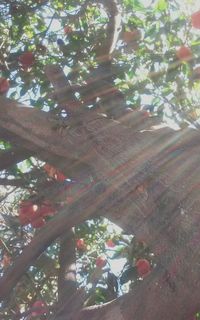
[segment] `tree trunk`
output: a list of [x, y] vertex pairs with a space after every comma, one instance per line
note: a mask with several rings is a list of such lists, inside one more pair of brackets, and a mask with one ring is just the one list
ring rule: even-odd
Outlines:
[[[66, 159], [65, 168], [72, 167], [74, 162], [86, 164], [96, 179], [91, 189], [79, 197], [77, 201], [65, 210], [46, 225], [3, 277], [1, 281], [1, 299], [5, 298], [13, 288], [24, 272], [47, 246], [67, 229], [94, 215], [103, 215], [113, 220], [126, 231], [135, 234], [138, 239], [143, 240], [150, 246], [157, 257], [157, 266], [150, 276], [137, 286], [134, 291], [114, 302], [92, 309], [83, 310], [79, 315], [80, 320], [91, 314], [92, 319], [111, 319], [115, 317], [119, 319], [153, 319], [186, 319], [198, 310], [199, 274], [199, 263], [200, 259], [199, 246], [200, 233], [199, 198], [200, 175], [199, 160], [199, 133], [188, 129], [176, 134], [165, 129], [155, 132], [136, 132], [126, 128], [119, 123], [102, 117], [93, 112], [89, 112], [82, 116], [81, 121], [77, 127], [70, 129], [63, 135], [54, 132], [47, 121], [45, 113], [35, 110], [27, 110], [24, 114], [21, 109], [14, 111], [14, 103], [9, 102], [1, 113], [0, 127], [6, 128], [11, 134], [15, 134], [23, 141], [23, 146], [32, 150], [43, 150], [48, 157], [53, 155]], [[32, 124], [29, 119], [30, 115], [34, 120]], [[27, 134], [29, 124], [32, 129]], [[27, 119], [28, 125], [23, 124]], [[33, 146], [28, 146], [32, 142]]]

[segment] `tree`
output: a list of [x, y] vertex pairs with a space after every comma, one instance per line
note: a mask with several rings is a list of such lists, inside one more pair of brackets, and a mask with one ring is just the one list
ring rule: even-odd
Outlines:
[[[198, 11], [187, 16], [175, 1], [159, 0], [145, 8], [142, 1], [124, 1], [119, 4], [116, 0], [106, 1], [64, 1], [58, 0], [33, 2], [1, 1], [0, 6], [4, 8], [1, 15], [2, 41], [0, 92], [0, 134], [1, 140], [0, 167], [2, 171], [0, 185], [11, 187], [2, 198], [2, 231], [1, 250], [3, 274], [0, 283], [0, 295], [5, 311], [3, 315], [5, 319], [70, 319], [74, 320], [95, 319], [168, 319], [192, 319], [199, 310], [199, 188], [200, 174], [198, 150], [199, 146], [198, 108], [199, 82], [199, 36]], [[121, 285], [132, 279], [131, 290], [120, 297], [118, 290], [118, 280], [108, 265], [103, 253], [105, 241], [110, 246], [124, 242], [118, 251], [125, 252], [129, 260], [120, 278]], [[125, 241], [123, 235], [108, 234], [103, 217], [123, 228], [124, 232], [135, 236]], [[167, 115], [180, 128], [176, 131], [168, 126], [157, 126]], [[79, 261], [82, 267], [79, 276], [83, 283], [80, 287], [75, 265]], [[94, 243], [99, 233], [101, 240], [96, 247]], [[148, 104], [143, 102], [148, 95]], [[4, 203], [9, 199], [9, 206]]]

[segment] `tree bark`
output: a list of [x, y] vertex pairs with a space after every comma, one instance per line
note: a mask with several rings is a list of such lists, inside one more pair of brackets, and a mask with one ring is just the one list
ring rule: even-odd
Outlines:
[[0, 151], [0, 169], [1, 171], [7, 169], [20, 162], [28, 158], [33, 155], [33, 152], [31, 152], [26, 149], [14, 147], [12, 148], [4, 151]]
[[194, 294], [191, 298], [191, 290], [184, 281], [179, 279], [179, 285], [177, 289], [173, 291], [171, 287], [164, 281], [164, 273], [158, 271], [157, 274], [152, 274], [147, 278], [137, 284], [133, 290], [127, 294], [115, 300], [100, 306], [94, 306], [83, 309], [79, 314], [80, 315], [74, 317], [73, 320], [84, 320], [89, 319], [100, 320], [109, 320], [113, 319], [120, 320], [137, 320], [141, 319], [150, 320], [154, 319], [161, 320], [175, 320], [179, 319], [184, 320], [192, 319], [199, 306], [199, 288], [194, 288]]
[[[155, 274], [155, 279], [149, 278], [147, 290], [142, 287], [135, 294], [138, 300], [128, 308], [128, 302], [125, 309], [132, 311], [130, 313], [123, 311], [121, 317], [128, 320], [134, 314], [136, 320], [142, 319], [187, 319], [189, 315], [198, 310], [199, 272], [199, 241], [200, 237], [199, 198], [200, 175], [199, 160], [199, 133], [189, 129], [176, 133], [166, 130], [162, 130], [155, 132], [135, 132], [124, 127], [119, 123], [102, 117], [92, 112], [84, 115], [79, 126], [68, 131], [63, 138], [56, 133], [53, 142], [53, 147], [49, 150], [50, 140], [53, 134], [43, 113], [34, 110], [19, 114], [14, 122], [14, 101], [8, 108], [6, 115], [2, 115], [0, 125], [22, 138], [31, 123], [25, 128], [23, 122], [31, 115], [38, 124], [31, 126], [31, 132], [24, 137], [26, 147], [32, 140], [34, 148], [41, 148], [48, 154], [54, 154], [58, 157], [66, 158], [69, 162], [78, 161], [77, 155], [81, 157], [82, 162], [87, 164], [96, 175], [96, 180], [93, 187], [83, 195], [65, 211], [46, 225], [3, 277], [1, 281], [0, 291], [2, 299], [6, 297], [16, 284], [24, 272], [47, 246], [67, 229], [93, 215], [104, 215], [111, 219], [124, 228], [126, 232], [134, 233], [138, 239], [144, 240], [152, 249], [157, 257], [158, 274]], [[119, 307], [114, 305], [114, 309], [103, 312], [105, 319], [110, 319]], [[163, 313], [170, 309], [170, 314], [167, 318]], [[152, 301], [145, 291], [151, 292]], [[139, 307], [143, 300], [146, 308]], [[69, 149], [74, 157], [69, 156]], [[65, 150], [65, 144], [70, 148]], [[83, 311], [83, 315], [90, 311]], [[99, 319], [95, 314], [94, 319]]]
[[61, 315], [66, 312], [66, 306], [71, 299], [71, 297], [75, 295], [77, 290], [76, 273], [76, 261], [75, 242], [74, 233], [72, 229], [65, 234], [60, 238], [60, 245], [59, 260], [58, 283], [58, 297], [57, 312], [56, 316]]

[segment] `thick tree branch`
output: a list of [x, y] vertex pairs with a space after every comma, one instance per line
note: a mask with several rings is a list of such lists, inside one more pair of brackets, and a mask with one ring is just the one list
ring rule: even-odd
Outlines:
[[[181, 163], [184, 165], [185, 157], [191, 162], [191, 169], [195, 166], [190, 156], [190, 150], [184, 150], [184, 145], [177, 145], [177, 141], [174, 137], [180, 138], [180, 143], [182, 137], [176, 134], [169, 138], [168, 133], [163, 136], [159, 133], [151, 135], [143, 133], [138, 136], [130, 131], [122, 127], [117, 123], [101, 118], [94, 118], [91, 120], [88, 115], [83, 121], [83, 134], [86, 132], [95, 152], [87, 160], [96, 159], [90, 164], [96, 169], [95, 173], [101, 178], [108, 187], [106, 192], [100, 193], [94, 189], [84, 198], [78, 200], [76, 204], [70, 208], [68, 214], [64, 213], [59, 217], [55, 218], [55, 222], [50, 222], [42, 231], [42, 235], [34, 240], [30, 247], [26, 249], [12, 270], [19, 270], [19, 273], [13, 272], [14, 278], [11, 278], [5, 286], [6, 281], [10, 278], [10, 274], [3, 279], [2, 292], [2, 296], [8, 293], [20, 277], [22, 273], [38, 255], [54, 240], [68, 228], [83, 220], [93, 214], [101, 214], [110, 213], [112, 218], [125, 228], [140, 235], [139, 228], [145, 218], [147, 230], [151, 222], [150, 215], [154, 207], [154, 199], [150, 191], [155, 189], [154, 184], [150, 181], [155, 181], [152, 177], [159, 176], [160, 170], [162, 178], [162, 167], [171, 164], [170, 159], [173, 154], [176, 160], [176, 164]], [[137, 186], [143, 184], [148, 186], [148, 190], [141, 195], [137, 193]], [[187, 196], [188, 189], [183, 194], [182, 190], [178, 195], [177, 202], [180, 202], [183, 196]], [[174, 177], [174, 168], [173, 173], [168, 177], [173, 180], [167, 184], [171, 187]], [[100, 207], [94, 206], [94, 199], [99, 199], [100, 203]], [[86, 206], [90, 208], [85, 215], [83, 208]], [[183, 174], [181, 179], [189, 180]], [[145, 204], [143, 197], [148, 199]], [[134, 225], [134, 229], [130, 223], [130, 220]], [[187, 139], [189, 143], [188, 135], [190, 132], [188, 130]], [[166, 184], [161, 180], [160, 184]], [[191, 181], [188, 188], [191, 189]], [[171, 172], [169, 167], [166, 171]], [[38, 246], [39, 242], [43, 247]], [[198, 157], [193, 160], [197, 161]], [[170, 150], [170, 146], [174, 147]]]
[[[33, 153], [42, 160], [47, 161], [53, 164], [59, 162], [59, 165], [65, 169], [67, 173], [77, 175], [77, 173], [86, 168], [83, 160], [85, 152], [83, 146], [74, 144], [70, 140], [68, 136], [68, 129], [66, 129], [65, 134], [59, 130], [55, 130], [52, 121], [51, 123], [51, 118], [48, 113], [25, 106], [19, 103], [6, 98], [2, 96], [0, 99], [1, 108], [0, 113], [1, 116], [0, 121], [0, 135], [6, 140], [11, 142], [14, 146], [22, 148], [27, 150], [27, 154]], [[73, 131], [72, 136], [76, 135], [77, 133]]]
[[[88, 192], [69, 208], [67, 213], [63, 210], [62, 214], [57, 217], [52, 221], [48, 223], [33, 241], [25, 250], [8, 273], [3, 279], [1, 285], [1, 290], [2, 297], [7, 294], [14, 286], [25, 270], [40, 253], [54, 240], [68, 228], [84, 220], [95, 213], [102, 214], [108, 213], [108, 215], [126, 230], [136, 234], [138, 238], [142, 238], [152, 245], [153, 250], [158, 247], [154, 245], [158, 242], [168, 247], [171, 245], [171, 236], [176, 238], [177, 231], [182, 232], [181, 225], [177, 220], [176, 229], [167, 237], [162, 223], [163, 219], [167, 221], [168, 208], [171, 213], [173, 219], [177, 204], [186, 197], [188, 202], [188, 189], [191, 189], [191, 182], [184, 190], [176, 191], [176, 198], [173, 197], [174, 190], [171, 196], [168, 191], [169, 186], [173, 189], [174, 169], [169, 177], [172, 181], [167, 181], [163, 180], [162, 172], [158, 176], [159, 170], [154, 171], [155, 168], [148, 164], [147, 167], [143, 167], [138, 174], [131, 175], [129, 181], [121, 179], [124, 183], [115, 180], [116, 184], [106, 190], [94, 189]], [[165, 154], [163, 159], [156, 159], [164, 166], [173, 165], [175, 169], [178, 163], [184, 163], [185, 155], [184, 153], [175, 158], [177, 162], [169, 162], [170, 152], [166, 158]], [[161, 215], [159, 208], [162, 204], [165, 191], [171, 205], [166, 208], [166, 210], [162, 209]], [[144, 190], [138, 192], [137, 185], [144, 185]], [[174, 239], [174, 254], [170, 252], [170, 256], [174, 257], [177, 253], [175, 245]], [[190, 170], [197, 164], [192, 161], [189, 168]], [[200, 176], [195, 172], [197, 182]], [[165, 167], [167, 172], [171, 172], [170, 168]], [[184, 219], [182, 218], [183, 227], [185, 227]], [[194, 161], [199, 161], [197, 157]], [[186, 163], [186, 168], [190, 163]], [[165, 177], [168, 178], [168, 173]], [[185, 176], [180, 177], [185, 179]]]
[[[23, 252], [4, 276], [0, 282], [0, 299], [7, 297], [18, 281], [24, 273], [27, 268], [34, 263], [35, 259], [56, 239], [63, 234], [69, 229], [75, 225], [80, 223], [92, 216], [97, 209], [101, 206], [104, 199], [104, 189], [101, 184], [96, 184], [90, 192], [87, 191], [77, 202], [73, 204], [69, 207], [62, 209], [59, 215], [58, 215], [52, 220], [46, 224], [32, 241], [31, 244], [26, 247]], [[94, 205], [93, 198], [97, 196], [96, 200]]]
[[[78, 316], [73, 317], [72, 320], [85, 320], [89, 319], [102, 320], [100, 319], [109, 320], [113, 319], [120, 320], [133, 320], [131, 319], [139, 320], [143, 319], [148, 320], [156, 319], [161, 320], [175, 320], [179, 319], [183, 320], [192, 319], [195, 312], [199, 307], [199, 296], [198, 289], [194, 288], [194, 294], [191, 298], [191, 293], [184, 281], [180, 281], [178, 290], [173, 292], [165, 282], [163, 273], [160, 271], [158, 275], [153, 274], [143, 281], [137, 284], [131, 292], [109, 303], [99, 306], [94, 306], [83, 309]], [[64, 316], [62, 320], [65, 320]]]
[[0, 185], [5, 186], [13, 186], [21, 188], [26, 188], [27, 186], [27, 182], [26, 184], [24, 179], [12, 179], [0, 178]]
[[[158, 268], [154, 273], [156, 279], [152, 278], [147, 287], [138, 288], [130, 299], [123, 298], [121, 303], [117, 302], [109, 308], [104, 308], [96, 310], [86, 309], [76, 319], [82, 320], [89, 316], [99, 318], [103, 314], [106, 319], [110, 319], [114, 313], [117, 319], [131, 319], [134, 312], [136, 320], [143, 318], [147, 319], [169, 319], [170, 311], [170, 319], [186, 319], [198, 310], [199, 272], [199, 258], [198, 247], [193, 247], [199, 240], [199, 226], [198, 215], [195, 211], [196, 203], [198, 199], [198, 192], [194, 192], [199, 180], [200, 172], [196, 170], [198, 161], [198, 156], [194, 159], [190, 157], [190, 150], [182, 152], [175, 148], [175, 158], [173, 152], [160, 154], [155, 165], [159, 165], [155, 171], [149, 166], [140, 171], [140, 182], [143, 188], [131, 190], [126, 184], [120, 185], [119, 191], [108, 190], [101, 196], [103, 201], [100, 207], [91, 207], [93, 199], [83, 198], [78, 207], [74, 206], [72, 216], [78, 212], [86, 212], [82, 206], [85, 201], [90, 201], [90, 214], [95, 208], [99, 212], [113, 212], [113, 216], [119, 224], [124, 226], [125, 230], [136, 233], [137, 237], [146, 241], [153, 249], [161, 252], [161, 257], [158, 258]], [[10, 277], [26, 265], [30, 265], [30, 261], [36, 257], [40, 251], [37, 246], [39, 242], [33, 242], [28, 249], [32, 254], [24, 261], [27, 251], [21, 256], [21, 264], [17, 263], [14, 269], [10, 270]], [[46, 231], [51, 238], [56, 236], [58, 230], [56, 219], [50, 230]], [[12, 288], [16, 282], [16, 278], [9, 284], [8, 277], [1, 287], [6, 291]], [[188, 169], [181, 171], [180, 177], [174, 174], [180, 165]], [[37, 240], [45, 246], [47, 245], [47, 234], [45, 242], [40, 233]], [[62, 228], [68, 228], [67, 219], [62, 218]], [[187, 182], [184, 188], [176, 188], [176, 183], [182, 186], [183, 181]], [[140, 307], [143, 300], [146, 308]], [[128, 306], [133, 299], [130, 312]], [[190, 307], [185, 303], [190, 299]], [[186, 210], [184, 216], [182, 210]], [[190, 213], [190, 217], [188, 221], [188, 213]], [[157, 304], [153, 304], [156, 298]], [[184, 241], [187, 245], [183, 247]], [[192, 262], [192, 273], [191, 270], [191, 260]], [[164, 168], [164, 178], [162, 168]], [[163, 205], [167, 201], [167, 206]], [[57, 229], [56, 234], [53, 230]], [[187, 306], [184, 310], [183, 305]]]
[[98, 3], [102, 3], [106, 10], [108, 14], [109, 20], [107, 28], [107, 37], [105, 43], [103, 44], [100, 52], [97, 52], [97, 56], [100, 60], [101, 61], [107, 60], [109, 59], [109, 55], [111, 55], [115, 49], [117, 41], [118, 41], [119, 34], [121, 30], [121, 21], [122, 19], [120, 10], [116, 0], [112, 0], [108, 1], [106, 0], [102, 0], [97, 2]]
[[17, 147], [13, 147], [7, 150], [1, 151], [0, 152], [0, 170], [5, 170], [22, 161], [34, 155], [34, 153], [26, 149]]
[[[69, 131], [68, 137], [72, 145], [81, 147], [80, 154], [84, 153], [84, 159], [93, 169], [96, 175], [106, 188], [100, 190], [93, 188], [68, 208], [68, 213], [64, 212], [46, 225], [5, 275], [1, 282], [1, 298], [5, 298], [16, 284], [24, 272], [47, 246], [58, 237], [67, 229], [95, 214], [105, 215], [120, 225], [129, 232], [136, 234], [137, 238], [147, 242], [158, 257], [158, 265], [163, 271], [163, 275], [168, 274], [166, 283], [172, 292], [176, 291], [177, 297], [176, 304], [185, 301], [189, 294], [192, 301], [191, 308], [196, 310], [196, 287], [199, 291], [199, 262], [200, 256], [197, 243], [199, 243], [199, 186], [200, 180], [199, 157], [199, 133], [188, 129], [176, 134], [167, 130], [138, 133], [128, 129], [116, 122], [103, 118], [92, 112], [88, 112], [81, 120], [79, 127], [75, 129], [75, 134]], [[60, 150], [65, 140], [65, 136], [62, 141], [54, 140], [59, 145], [53, 146], [52, 154], [65, 157], [65, 152]], [[152, 314], [158, 319], [162, 315], [163, 301], [158, 299], [160, 303]], [[36, 135], [37, 144], [42, 148], [42, 137]], [[9, 130], [17, 131], [17, 128], [13, 126], [9, 117]], [[188, 289], [181, 300], [179, 292], [183, 293], [182, 286]], [[148, 312], [142, 317], [148, 320]], [[44, 150], [48, 153], [45, 142]], [[142, 319], [139, 311], [138, 319]], [[175, 310], [174, 315], [179, 316]], [[167, 301], [165, 306], [169, 307]], [[0, 120], [1, 125], [4, 120]], [[147, 298], [143, 295], [143, 300]]]
[[[26, 145], [28, 149], [36, 150], [40, 149], [49, 151], [58, 156], [66, 157], [66, 145], [64, 139], [60, 140], [59, 134], [51, 127], [50, 119], [48, 119], [48, 113], [43, 112], [39, 110], [28, 107], [4, 97], [0, 97], [1, 108], [0, 113], [1, 117], [0, 122], [0, 127], [6, 130], [10, 133], [17, 136], [23, 140]], [[69, 154], [68, 156], [69, 160], [73, 160], [77, 159], [77, 154], [76, 156], [75, 151], [69, 144]]]

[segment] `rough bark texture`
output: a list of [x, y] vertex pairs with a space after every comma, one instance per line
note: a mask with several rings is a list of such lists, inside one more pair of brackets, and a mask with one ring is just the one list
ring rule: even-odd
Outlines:
[[[87, 85], [80, 87], [72, 87], [59, 66], [46, 66], [46, 74], [54, 89], [54, 96], [60, 109], [65, 109], [71, 116], [64, 127], [50, 114], [25, 106], [0, 96], [0, 137], [14, 145], [11, 150], [0, 153], [0, 170], [5, 169], [32, 155], [57, 167], [69, 176], [92, 178], [90, 188], [79, 194], [73, 203], [62, 208], [59, 214], [40, 231], [4, 275], [0, 282], [0, 296], [2, 300], [7, 298], [25, 272], [54, 240], [62, 236], [60, 260], [61, 267], [58, 279], [59, 296], [62, 306], [50, 319], [63, 320], [83, 320], [87, 319], [98, 320], [153, 320], [185, 320], [192, 319], [194, 313], [200, 309], [199, 295], [200, 287], [200, 252], [199, 248], [200, 234], [200, 202], [199, 198], [200, 180], [199, 153], [200, 149], [199, 132], [190, 129], [174, 132], [166, 127], [156, 131], [148, 130], [151, 124], [149, 120], [144, 119], [144, 114], [138, 112], [126, 113], [122, 116], [125, 103], [123, 95], [114, 88], [112, 81], [108, 81], [110, 75], [103, 76], [107, 66], [111, 66], [111, 57], [117, 41], [121, 25], [121, 14], [116, 0], [100, 0], [98, 4], [103, 5], [109, 20], [106, 31], [107, 36], [106, 41], [95, 48], [99, 68], [93, 71]], [[94, 216], [105, 216], [120, 226], [127, 232], [135, 235], [138, 240], [144, 241], [150, 246], [156, 257], [156, 266], [148, 277], [138, 283], [131, 292], [104, 305], [80, 309], [86, 298], [85, 291], [76, 290], [74, 272], [74, 248], [70, 237], [64, 235], [74, 226]], [[118, 121], [112, 120], [84, 107], [91, 103], [96, 104], [96, 98], [100, 98], [99, 110], [105, 111]], [[98, 2], [91, 0], [86, 0], [77, 16], [84, 13], [87, 6]], [[81, 99], [77, 100], [74, 93], [79, 91]], [[64, 246], [69, 246], [68, 253], [63, 250]]]
[[[181, 133], [174, 133], [170, 135], [164, 131], [137, 133], [127, 129], [118, 123], [91, 113], [82, 119], [82, 123], [75, 129], [76, 133], [81, 132], [81, 134], [72, 134], [69, 129], [69, 134], [64, 137], [64, 141], [68, 140], [73, 145], [82, 144], [88, 152], [86, 157], [84, 152], [84, 159], [95, 172], [100, 185], [96, 184], [75, 203], [64, 212], [46, 225], [42, 231], [25, 250], [1, 281], [1, 298], [5, 297], [12, 289], [26, 269], [53, 240], [69, 228], [94, 214], [105, 215], [121, 226], [128, 232], [135, 233], [138, 238], [146, 241], [158, 257], [158, 265], [151, 277], [140, 284], [139, 289], [120, 299], [120, 311], [118, 319], [132, 319], [133, 313], [135, 319], [186, 319], [198, 309], [199, 273], [199, 240], [200, 236], [199, 225], [199, 187], [200, 175], [198, 149], [198, 134], [190, 130]], [[92, 319], [100, 319], [101, 311], [104, 319], [112, 319], [113, 315], [119, 307], [119, 303], [117, 299], [117, 307], [111, 307], [107, 305], [99, 309], [86, 310], [79, 314], [79, 319], [83, 319], [88, 312], [94, 314]], [[34, 141], [34, 135], [38, 136], [37, 128], [33, 127], [30, 138]], [[42, 144], [44, 138], [48, 141], [44, 133], [38, 140], [38, 144]], [[64, 142], [60, 140], [60, 145], [56, 144], [56, 149], [60, 150]], [[131, 297], [135, 297], [134, 302], [130, 303]], [[38, 248], [38, 240], [43, 247]], [[141, 307], [141, 300], [146, 307]], [[40, 117], [38, 113], [38, 127]], [[9, 129], [13, 129], [12, 124]], [[9, 110], [9, 106], [5, 107]]]
[[10, 167], [18, 163], [19, 162], [24, 160], [29, 157], [33, 155], [33, 153], [25, 149], [21, 148], [15, 148], [17, 147], [4, 151], [0, 151], [0, 170], [8, 169]]
[[77, 285], [76, 284], [76, 268], [75, 264], [76, 260], [75, 249], [75, 244], [74, 233], [71, 229], [68, 233], [63, 235], [60, 240], [59, 266], [58, 281], [58, 295], [59, 299], [62, 299], [63, 295], [69, 298], [76, 290]]
[[[157, 257], [157, 265], [149, 277], [139, 283], [132, 292], [107, 304], [79, 310], [84, 298], [82, 292], [77, 291], [68, 303], [66, 314], [61, 315], [59, 320], [83, 320], [87, 319], [102, 320], [142, 320], [187, 320], [199, 309], [200, 265], [199, 243], [200, 237], [199, 191], [200, 185], [199, 150], [199, 132], [189, 129], [178, 132], [165, 128], [155, 131], [147, 130], [140, 133], [140, 118], [128, 114], [118, 122], [105, 117], [96, 112], [82, 108], [84, 100], [77, 104], [78, 108], [74, 111], [75, 121], [64, 127], [55, 126], [55, 121], [49, 114], [32, 108], [28, 108], [8, 99], [0, 97], [0, 136], [22, 150], [26, 150], [24, 155], [34, 154], [40, 159], [54, 164], [64, 172], [73, 176], [92, 176], [93, 180], [90, 189], [79, 195], [74, 203], [66, 207], [40, 231], [4, 275], [0, 282], [0, 299], [6, 299], [26, 270], [51, 243], [75, 225], [91, 217], [103, 215], [115, 222], [127, 232], [135, 234], [138, 240], [146, 241]], [[69, 108], [75, 98], [73, 94], [69, 97], [70, 85], [58, 66], [48, 66], [46, 72], [54, 87], [59, 106]], [[120, 15], [115, 1], [108, 2], [103, 0], [99, 2], [104, 5], [110, 18], [107, 31], [111, 34], [102, 50], [108, 61], [117, 40], [120, 23]], [[10, 160], [9, 165], [21, 159], [16, 150], [16, 157]], [[75, 300], [76, 312], [71, 313], [70, 304]], [[132, 130], [126, 126], [132, 126], [131, 116], [135, 123]], [[3, 160], [2, 168], [5, 167], [4, 155], [0, 154]], [[91, 2], [86, 0], [85, 6]]]
[[[73, 230], [69, 230], [68, 233], [63, 235], [60, 240], [59, 266], [58, 277], [58, 298], [57, 311], [55, 315], [49, 319], [61, 319], [67, 314], [73, 313], [81, 309], [83, 301], [79, 301], [79, 295], [77, 290], [76, 273], [76, 258], [75, 243], [74, 234]], [[80, 304], [77, 304], [78, 300]]]

